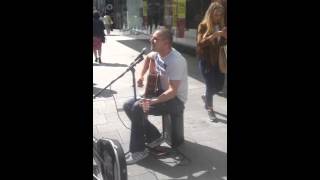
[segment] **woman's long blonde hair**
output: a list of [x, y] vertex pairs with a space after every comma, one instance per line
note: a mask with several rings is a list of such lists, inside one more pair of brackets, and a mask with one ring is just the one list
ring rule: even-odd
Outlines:
[[[203, 19], [200, 24], [205, 24], [207, 28], [207, 30], [205, 34], [211, 34], [216, 31], [215, 30], [214, 27], [217, 25], [219, 25], [220, 28], [224, 26], [224, 8], [221, 4], [217, 2], [212, 2], [214, 3], [211, 3], [207, 10]], [[221, 21], [217, 23], [213, 21], [212, 16], [212, 15], [215, 10], [221, 10], [223, 12]]]

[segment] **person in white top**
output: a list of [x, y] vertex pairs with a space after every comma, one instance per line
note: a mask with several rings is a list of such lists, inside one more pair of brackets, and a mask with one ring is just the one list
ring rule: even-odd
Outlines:
[[103, 23], [104, 21], [105, 28], [107, 32], [107, 35], [110, 35], [111, 25], [112, 27], [113, 22], [110, 16], [106, 14], [103, 18]]
[[143, 159], [148, 156], [148, 152], [145, 147], [145, 143], [152, 148], [162, 144], [162, 139], [159, 130], [147, 119], [145, 115], [148, 114], [159, 116], [165, 114], [176, 114], [183, 113], [184, 109], [184, 105], [187, 100], [188, 90], [188, 83], [187, 79], [188, 75], [187, 68], [187, 64], [185, 58], [177, 51], [172, 46], [172, 33], [167, 29], [159, 29], [154, 32], [150, 40], [151, 44], [151, 48], [153, 52], [149, 55], [154, 63], [148, 64], [154, 67], [149, 67], [159, 75], [160, 83], [160, 88], [159, 97], [139, 99], [135, 100], [134, 98], [124, 103], [123, 108], [128, 117], [131, 121], [131, 131], [129, 151], [126, 157], [127, 165], [133, 164]]

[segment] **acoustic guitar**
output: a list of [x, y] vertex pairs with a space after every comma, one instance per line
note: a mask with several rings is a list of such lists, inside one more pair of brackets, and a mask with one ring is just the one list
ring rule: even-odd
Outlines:
[[158, 73], [149, 73], [147, 79], [145, 91], [144, 98], [149, 98], [156, 97], [158, 96], [159, 88], [159, 77]]

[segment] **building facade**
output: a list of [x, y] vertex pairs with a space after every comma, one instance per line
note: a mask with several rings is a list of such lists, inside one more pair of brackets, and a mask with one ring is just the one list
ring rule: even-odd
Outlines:
[[127, 17], [124, 15], [126, 11], [126, 0], [93, 0], [93, 10], [97, 10], [103, 16], [106, 14], [110, 15], [114, 23], [114, 28], [119, 28], [120, 30], [123, 26], [124, 22], [124, 20], [125, 22]]
[[197, 29], [198, 25], [202, 19], [206, 11], [210, 4], [214, 0], [127, 0], [126, 3], [127, 9], [126, 14], [127, 18], [126, 21], [127, 29], [133, 28], [144, 32], [150, 34], [158, 27], [164, 26], [170, 29], [174, 32], [174, 37], [177, 41], [185, 39], [190, 39], [190, 45], [195, 46], [195, 41]]
[[157, 28], [163, 26], [171, 29], [174, 33], [174, 37], [177, 41], [186, 39], [186, 40], [190, 39], [190, 45], [195, 46], [195, 40], [197, 31], [197, 27], [204, 15], [211, 2], [215, 0], [93, 0], [93, 8], [99, 11], [102, 15], [109, 14], [115, 23], [114, 28], [125, 29], [134, 29], [150, 34]]

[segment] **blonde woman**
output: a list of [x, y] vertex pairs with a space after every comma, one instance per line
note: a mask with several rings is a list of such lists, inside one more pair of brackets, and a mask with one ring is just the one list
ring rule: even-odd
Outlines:
[[220, 48], [226, 41], [227, 36], [226, 27], [224, 27], [224, 8], [221, 4], [217, 2], [211, 3], [198, 27], [197, 40], [197, 54], [199, 61], [199, 68], [204, 78], [206, 86], [206, 90], [205, 95], [202, 95], [202, 98], [205, 103], [205, 107], [208, 112], [210, 119], [216, 120], [215, 112], [213, 108], [213, 95], [222, 90], [224, 82], [225, 75], [219, 68], [218, 61]]

